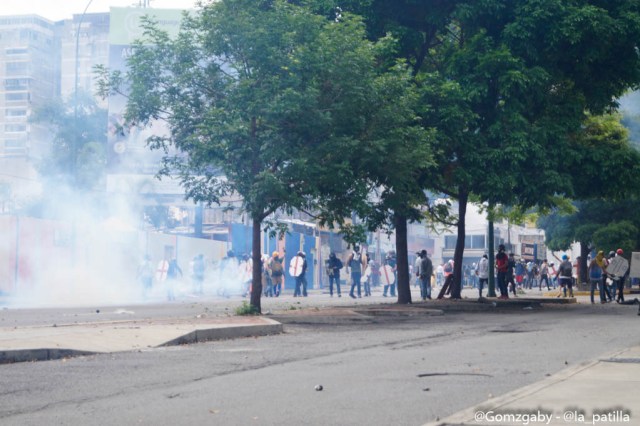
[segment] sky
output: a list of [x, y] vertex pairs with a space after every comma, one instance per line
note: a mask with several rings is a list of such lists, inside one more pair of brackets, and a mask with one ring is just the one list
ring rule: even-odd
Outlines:
[[[71, 18], [73, 14], [81, 14], [89, 4], [87, 13], [108, 12], [110, 7], [125, 7], [137, 5], [141, 2], [137, 0], [90, 0], [78, 0], [0, 0], [0, 16], [4, 15], [37, 14], [50, 20], [54, 21]], [[195, 8], [196, 0], [151, 0], [150, 5], [154, 8], [171, 8], [186, 9]]]

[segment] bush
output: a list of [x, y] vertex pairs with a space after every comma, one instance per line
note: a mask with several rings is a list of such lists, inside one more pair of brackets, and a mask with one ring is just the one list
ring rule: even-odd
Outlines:
[[236, 315], [242, 316], [253, 315], [259, 315], [257, 308], [251, 305], [245, 301], [243, 301], [241, 306], [237, 307], [235, 310]]

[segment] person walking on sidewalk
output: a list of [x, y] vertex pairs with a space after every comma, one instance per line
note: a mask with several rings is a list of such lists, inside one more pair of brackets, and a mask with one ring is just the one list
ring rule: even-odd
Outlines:
[[483, 289], [486, 283], [488, 286], [489, 272], [489, 266], [488, 255], [484, 254], [480, 260], [477, 267], [478, 282], [479, 282], [478, 286], [479, 292], [479, 298], [483, 297], [482, 295]]
[[588, 268], [588, 274], [590, 282], [590, 298], [591, 304], [594, 304], [594, 292], [596, 288], [599, 288], [600, 298], [600, 303], [606, 303], [603, 281], [604, 273], [603, 265], [604, 253], [603, 251], [599, 251], [596, 257], [593, 259], [591, 261]]
[[[559, 265], [557, 274], [560, 287], [561, 288], [563, 297], [567, 297], [567, 287], [569, 290], [569, 296], [573, 298], [573, 275], [572, 277], [573, 266], [570, 261], [568, 256], [565, 253], [562, 257], [562, 263]], [[560, 297], [560, 295], [557, 296]]]

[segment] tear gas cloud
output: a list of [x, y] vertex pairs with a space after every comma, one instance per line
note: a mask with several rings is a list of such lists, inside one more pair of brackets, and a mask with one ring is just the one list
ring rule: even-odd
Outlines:
[[[150, 230], [143, 217], [143, 207], [137, 194], [131, 197], [120, 194], [109, 194], [108, 203], [95, 203], [62, 185], [43, 189], [43, 198], [49, 201], [43, 203], [42, 215], [45, 219], [24, 215], [0, 215], [0, 306], [19, 308], [23, 307], [92, 306], [165, 302], [170, 287], [178, 300], [199, 297], [240, 295], [244, 293], [250, 277], [249, 269], [236, 261], [222, 261], [228, 249], [226, 242], [160, 233]], [[182, 272], [174, 279], [169, 278], [163, 262], [175, 258]], [[194, 265], [197, 255], [202, 255], [204, 262], [204, 280], [194, 279]], [[145, 256], [151, 269], [151, 287], [146, 289], [141, 278]]]

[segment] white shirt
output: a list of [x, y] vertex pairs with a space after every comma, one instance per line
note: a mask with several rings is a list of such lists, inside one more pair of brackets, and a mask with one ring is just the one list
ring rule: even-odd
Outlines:
[[483, 257], [480, 261], [479, 261], [477, 270], [478, 272], [478, 277], [484, 279], [488, 279], [489, 275], [489, 263], [488, 259]]

